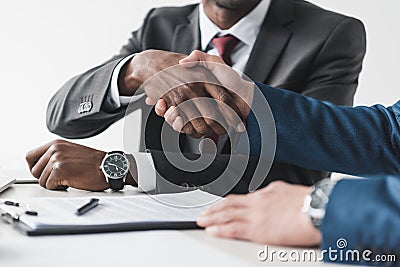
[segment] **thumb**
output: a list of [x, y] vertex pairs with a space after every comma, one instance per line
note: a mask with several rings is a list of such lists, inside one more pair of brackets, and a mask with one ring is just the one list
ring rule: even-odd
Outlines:
[[202, 62], [206, 61], [208, 55], [205, 53], [198, 50], [194, 50], [191, 54], [184, 58], [179, 61], [179, 64], [183, 65], [188, 68], [190, 68], [194, 67], [198, 65]]

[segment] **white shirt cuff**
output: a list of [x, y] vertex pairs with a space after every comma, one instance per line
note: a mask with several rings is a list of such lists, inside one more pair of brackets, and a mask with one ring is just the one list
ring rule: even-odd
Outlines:
[[147, 192], [154, 191], [156, 188], [156, 171], [151, 153], [137, 152], [139, 153], [132, 153], [135, 159], [137, 167], [138, 179], [138, 187], [140, 191]]
[[103, 109], [106, 111], [111, 111], [115, 110], [119, 108], [123, 105], [128, 105], [131, 101], [136, 101], [143, 97], [144, 94], [136, 95], [131, 97], [123, 96], [119, 96], [118, 79], [119, 75], [122, 67], [131, 59], [136, 55], [134, 54], [129, 56], [128, 56], [121, 60], [115, 68], [112, 75], [111, 82], [105, 101], [103, 105]]

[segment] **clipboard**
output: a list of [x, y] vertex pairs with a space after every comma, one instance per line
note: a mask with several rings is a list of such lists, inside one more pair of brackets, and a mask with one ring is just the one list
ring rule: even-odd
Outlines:
[[7, 214], [2, 215], [2, 219], [13, 226], [17, 231], [28, 236], [64, 235], [87, 234], [105, 233], [120, 232], [139, 231], [162, 230], [179, 230], [202, 229], [194, 221], [180, 222], [156, 222], [136, 223], [118, 224], [110, 225], [88, 226], [82, 226], [78, 228], [67, 228], [59, 227], [61, 228], [38, 229], [33, 229], [22, 222], [18, 220], [13, 219]]
[[[73, 210], [78, 207], [75, 203], [86, 203], [89, 197], [77, 198], [38, 198], [29, 200], [29, 208], [37, 210], [37, 216], [29, 216], [24, 213], [24, 204], [17, 207], [0, 207], [2, 219], [11, 225], [18, 231], [29, 236], [86, 234], [118, 232], [135, 231], [160, 230], [172, 230], [201, 229], [195, 222], [200, 213], [222, 198], [199, 190], [189, 192], [172, 194], [164, 194], [157, 197], [146, 195], [123, 197], [100, 197], [100, 203], [103, 203], [103, 208], [98, 210], [94, 209], [83, 216], [76, 216]], [[63, 218], [56, 218], [65, 211], [66, 213]], [[135, 208], [139, 209], [135, 211], [129, 212], [130, 208]], [[62, 209], [55, 211], [56, 207], [62, 207]], [[110, 215], [114, 215], [114, 218], [106, 218]]]

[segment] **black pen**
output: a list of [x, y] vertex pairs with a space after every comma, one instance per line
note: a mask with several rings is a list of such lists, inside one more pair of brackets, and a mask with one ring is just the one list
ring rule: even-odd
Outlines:
[[76, 211], [76, 215], [78, 215], [79, 216], [84, 214], [96, 207], [99, 203], [99, 199], [93, 198], [88, 203], [81, 207]]

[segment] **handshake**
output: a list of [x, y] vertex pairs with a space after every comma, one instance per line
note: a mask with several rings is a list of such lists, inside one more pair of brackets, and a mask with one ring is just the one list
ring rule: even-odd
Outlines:
[[220, 57], [209, 55], [199, 51], [194, 51], [188, 56], [181, 54], [156, 50], [148, 50], [134, 56], [121, 70], [118, 80], [118, 85], [121, 96], [131, 96], [146, 93], [146, 104], [155, 106], [155, 111], [159, 116], [164, 117], [167, 123], [171, 125], [174, 130], [188, 135], [195, 138], [218, 136], [226, 133], [227, 129], [232, 128], [239, 132], [245, 131], [245, 122], [250, 110], [252, 101], [254, 84], [250, 81], [246, 80], [226, 64]]
[[[145, 102], [149, 105], [155, 105], [155, 110], [158, 115], [163, 117], [175, 130], [196, 138], [208, 137], [212, 139], [216, 135], [221, 135], [232, 129], [241, 132], [246, 130], [245, 123], [252, 103], [254, 90], [254, 83], [244, 79], [235, 71], [224, 63], [220, 57], [208, 55], [199, 51], [192, 52], [189, 56], [181, 54], [155, 50], [147, 50], [134, 56], [120, 71], [118, 79], [118, 86], [121, 96], [132, 96], [145, 93], [147, 97]], [[56, 140], [31, 151], [27, 154], [26, 159], [32, 175], [38, 179], [41, 186], [48, 189], [56, 190], [65, 189], [69, 187], [86, 190], [101, 191], [110, 187], [99, 167], [106, 153], [102, 151], [60, 140]], [[137, 186], [138, 174], [134, 159], [126, 180], [126, 184]]]

